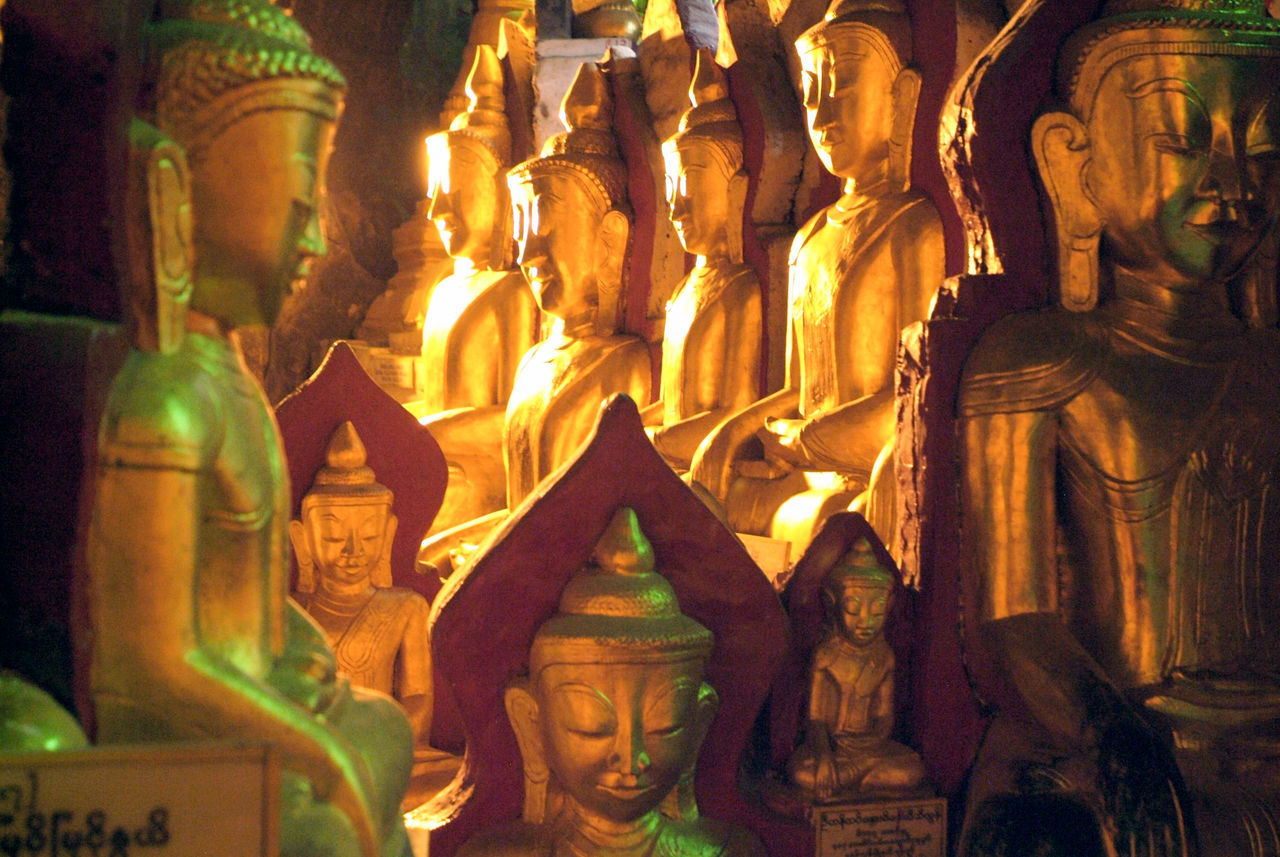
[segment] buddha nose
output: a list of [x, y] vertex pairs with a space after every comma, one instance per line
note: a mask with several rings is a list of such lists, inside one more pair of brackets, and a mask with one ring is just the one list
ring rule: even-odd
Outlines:
[[650, 766], [651, 761], [645, 748], [643, 730], [631, 725], [619, 725], [612, 761], [616, 770], [621, 774], [634, 776], [644, 773]]
[[343, 554], [350, 556], [359, 556], [363, 554], [363, 546], [361, 540], [357, 538], [354, 533], [348, 533], [343, 548]]
[[442, 191], [438, 191], [431, 196], [427, 215], [429, 220], [436, 220], [453, 211], [447, 194]]
[[303, 255], [309, 257], [323, 257], [327, 251], [320, 224], [318, 212], [312, 212], [298, 247]]
[[1234, 209], [1236, 203], [1250, 198], [1243, 169], [1233, 152], [1214, 146], [1209, 151], [1207, 168], [1202, 186], [1205, 191], [1225, 204], [1224, 208]]

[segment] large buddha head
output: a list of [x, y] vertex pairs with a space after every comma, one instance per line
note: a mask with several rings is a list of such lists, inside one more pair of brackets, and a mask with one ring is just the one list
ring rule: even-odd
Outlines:
[[510, 262], [509, 204], [505, 176], [511, 157], [511, 134], [505, 110], [502, 66], [493, 48], [487, 44], [476, 45], [465, 88], [470, 105], [450, 123], [449, 129], [426, 138], [429, 161], [428, 215], [435, 224], [448, 253], [456, 259], [469, 261], [473, 267], [501, 270]]
[[[1041, 116], [1032, 130], [1033, 150], [1053, 208], [1058, 241], [1061, 302], [1071, 310], [1092, 308], [1098, 298], [1100, 274], [1121, 270], [1143, 282], [1174, 292], [1198, 291], [1209, 283], [1237, 282], [1235, 311], [1260, 321], [1274, 300], [1274, 259], [1264, 264], [1270, 274], [1255, 276], [1266, 246], [1273, 242], [1280, 184], [1280, 89], [1280, 23], [1268, 16], [1262, 0], [1111, 0], [1098, 20], [1076, 32], [1064, 45], [1059, 58], [1058, 90], [1071, 109]], [[1099, 267], [1100, 250], [1109, 264]]]
[[523, 758], [526, 782], [525, 821], [550, 823], [564, 808], [599, 831], [635, 824], [659, 808], [676, 815], [690, 807], [692, 772], [701, 742], [717, 709], [717, 694], [702, 678], [713, 643], [710, 631], [682, 613], [668, 580], [654, 571], [653, 551], [630, 508], [619, 508], [596, 547], [593, 561], [573, 576], [561, 595], [558, 612], [537, 630], [531, 649], [529, 679], [507, 689], [506, 706]]
[[597, 63], [582, 64], [562, 103], [561, 117], [568, 130], [548, 140], [539, 156], [515, 166], [509, 173], [518, 260], [542, 311], [565, 322], [565, 329], [585, 329], [592, 323], [598, 332], [611, 333], [616, 327], [631, 229], [631, 216], [627, 192], [627, 174], [612, 131], [613, 101], [606, 75]]
[[333, 591], [362, 590], [371, 585], [382, 588], [392, 587], [390, 554], [398, 521], [392, 510], [393, 493], [376, 480], [374, 472], [368, 467], [366, 450], [353, 424], [346, 420], [334, 431], [326, 451], [326, 464], [321, 468], [301, 503], [301, 520], [290, 522], [290, 535], [299, 566], [298, 592], [313, 593], [319, 584]]
[[920, 73], [909, 67], [912, 59], [912, 29], [902, 0], [833, 0], [823, 20], [806, 31], [795, 41], [802, 68], [803, 99], [811, 141], [822, 163], [832, 173], [858, 188], [871, 187], [887, 178], [894, 189], [905, 188], [909, 180], [911, 136], [921, 83]]
[[697, 52], [695, 70], [689, 92], [691, 108], [682, 115], [677, 132], [663, 143], [666, 179], [666, 193], [670, 217], [686, 251], [703, 257], [724, 258], [734, 262], [742, 261], [742, 220], [748, 181], [743, 166], [743, 136], [724, 76], [710, 50], [703, 48]]
[[[184, 224], [194, 223], [195, 277], [189, 306], [227, 327], [273, 322], [290, 284], [304, 275], [310, 258], [325, 252], [318, 217], [319, 184], [325, 169], [345, 83], [334, 65], [311, 51], [308, 36], [292, 18], [266, 0], [161, 0], [158, 19], [147, 28], [148, 88], [143, 95], [144, 112], [158, 130], [178, 144], [164, 163], [157, 161], [148, 179], [152, 189], [152, 227], [157, 269], [187, 253], [181, 245]], [[185, 207], [188, 196], [191, 213], [171, 209]]]

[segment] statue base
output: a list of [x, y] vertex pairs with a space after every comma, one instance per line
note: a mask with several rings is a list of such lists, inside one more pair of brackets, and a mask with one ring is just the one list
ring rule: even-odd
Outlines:
[[946, 800], [941, 798], [906, 798], [811, 806], [811, 818], [815, 835], [815, 857], [946, 857]]
[[762, 785], [759, 795], [770, 809], [781, 815], [807, 822], [814, 830], [814, 857], [944, 857], [947, 853], [947, 802], [927, 783], [911, 791], [865, 792], [855, 796], [837, 795], [827, 802], [817, 802], [813, 794], [792, 784], [769, 778]]

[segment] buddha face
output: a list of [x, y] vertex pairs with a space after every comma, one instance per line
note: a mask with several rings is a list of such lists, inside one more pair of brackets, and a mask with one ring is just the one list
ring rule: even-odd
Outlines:
[[893, 69], [866, 38], [848, 30], [840, 30], [831, 36], [832, 40], [801, 53], [803, 99], [811, 142], [826, 169], [837, 176], [869, 183], [887, 165], [893, 122]]
[[512, 187], [512, 197], [514, 234], [518, 247], [518, 261], [539, 306], [543, 311], [559, 318], [567, 318], [589, 312], [597, 304], [596, 283], [599, 248], [597, 239], [602, 217], [599, 207], [576, 178], [562, 173], [542, 173]]
[[1280, 190], [1280, 99], [1276, 98], [1280, 59], [1185, 55], [1167, 56], [1143, 55], [1117, 63], [1103, 78], [1092, 106], [1088, 130], [1093, 155], [1084, 175], [1084, 193], [1097, 206], [1111, 259], [1141, 277], [1174, 288], [1189, 288], [1210, 280], [1228, 279], [1238, 271], [1275, 218]]
[[726, 251], [729, 215], [729, 176], [709, 145], [686, 139], [678, 146], [665, 149], [666, 193], [670, 219], [687, 252], [704, 256], [723, 255]]
[[456, 137], [448, 138], [447, 145], [433, 146], [429, 180], [430, 205], [428, 215], [435, 225], [450, 257], [478, 260], [487, 260], [498, 213], [498, 197], [495, 183], [496, 169], [492, 156], [483, 150], [482, 144]]
[[351, 584], [367, 582], [387, 546], [386, 539], [391, 508], [383, 501], [353, 504], [321, 503], [310, 508], [305, 516], [306, 536], [317, 575], [336, 583]]
[[672, 662], [652, 660], [627, 663], [551, 664], [540, 670], [535, 688], [539, 723], [547, 764], [567, 792], [587, 814], [615, 823], [633, 822], [657, 807], [695, 757], [710, 716], [705, 701], [698, 700], [704, 663], [698, 657]]
[[218, 134], [191, 164], [196, 276], [191, 308], [220, 320], [229, 327], [274, 322], [290, 284], [306, 275], [310, 259], [325, 252], [318, 216], [319, 183], [326, 167], [335, 123], [308, 111], [286, 109], [251, 112]]
[[890, 590], [877, 582], [853, 578], [846, 580], [830, 594], [834, 595], [837, 614], [836, 626], [839, 634], [850, 643], [860, 646], [870, 643], [882, 632], [890, 600]]

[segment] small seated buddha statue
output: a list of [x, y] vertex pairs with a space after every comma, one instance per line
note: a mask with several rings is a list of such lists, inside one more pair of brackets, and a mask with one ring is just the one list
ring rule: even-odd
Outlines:
[[[641, 337], [618, 333], [621, 297], [624, 293], [631, 224], [626, 169], [619, 156], [612, 130], [613, 101], [604, 71], [597, 63], [584, 63], [563, 99], [562, 118], [569, 130], [547, 141], [541, 155], [517, 165], [509, 173], [519, 263], [541, 311], [552, 321], [546, 338], [525, 354], [519, 366], [504, 418], [497, 421], [503, 443], [492, 452], [503, 457], [506, 473], [506, 510], [517, 507], [541, 480], [565, 462], [591, 434], [602, 401], [617, 393], [625, 393], [638, 403], [649, 403], [652, 372], [648, 346]], [[447, 568], [450, 553], [474, 544], [507, 510], [501, 511], [425, 538], [419, 556], [420, 567]], [[497, 434], [492, 414], [482, 427], [465, 415], [445, 416], [431, 426], [464, 419], [472, 432], [484, 432], [489, 444]]]
[[[422, 355], [428, 370], [422, 406], [422, 419], [444, 451], [451, 468], [446, 498], [432, 525], [437, 531], [504, 507], [504, 484], [500, 458], [491, 453], [498, 445], [503, 417], [520, 359], [536, 340], [537, 308], [525, 278], [512, 264], [509, 206], [505, 172], [511, 161], [511, 135], [504, 107], [502, 66], [492, 46], [476, 45], [473, 63], [465, 83], [471, 106], [452, 121], [449, 129], [428, 137], [430, 216], [454, 262], [453, 273], [434, 286], [424, 317]], [[490, 427], [490, 436], [477, 432], [477, 426]]]
[[913, 750], [891, 739], [895, 715], [894, 698], [895, 656], [884, 636], [885, 619], [891, 609], [895, 578], [878, 560], [866, 538], [860, 538], [823, 578], [822, 599], [829, 631], [812, 654], [809, 710], [804, 740], [787, 762], [787, 775], [792, 782], [819, 803], [906, 792], [922, 784], [925, 774], [921, 759]]
[[150, 122], [135, 120], [130, 130], [129, 216], [123, 221], [135, 347], [112, 382], [101, 423], [86, 552], [88, 685], [99, 744], [245, 740], [272, 743], [282, 760], [280, 853], [302, 857], [403, 857], [409, 847], [399, 807], [412, 766], [412, 732], [395, 701], [336, 678], [334, 657], [320, 629], [288, 598], [287, 529], [290, 494], [278, 430], [263, 392], [248, 371], [230, 331], [238, 326], [271, 324], [291, 283], [324, 248], [318, 224], [318, 196], [345, 84], [335, 66], [311, 51], [308, 36], [288, 14], [263, 0], [162, 0], [146, 30], [144, 109]]
[[[988, 329], [965, 364], [959, 400], [963, 521], [968, 569], [979, 597], [972, 640], [989, 664], [988, 698], [1002, 700], [972, 774], [963, 854], [1007, 854], [1012, 834], [1038, 818], [1051, 797], [1059, 818], [1084, 817], [1100, 853], [1189, 854], [1230, 855], [1276, 853], [1280, 846], [1280, 584], [1273, 566], [1280, 544], [1280, 518], [1272, 495], [1280, 484], [1280, 337], [1275, 328], [1280, 51], [1280, 26], [1258, 0], [1113, 0], [1060, 48], [1057, 84], [1065, 109], [1042, 115], [1032, 128], [1031, 146], [1053, 213], [1061, 307], [1009, 316]], [[1024, 852], [1062, 853], [1062, 823]]]
[[800, 228], [790, 255], [786, 380], [783, 388], [733, 415], [705, 440], [692, 461], [691, 477], [724, 503], [734, 529], [790, 539], [802, 550], [825, 515], [844, 507], [867, 487], [874, 463], [893, 436], [895, 426], [893, 377], [900, 330], [927, 316], [933, 296], [945, 277], [940, 217], [929, 199], [909, 184], [911, 144], [921, 77], [912, 66], [912, 26], [901, 0], [834, 0], [823, 19], [795, 41], [803, 76], [803, 95], [810, 138], [824, 167], [843, 180], [843, 195]]
[[699, 816], [693, 797], [692, 774], [700, 747], [717, 709], [717, 693], [702, 679], [713, 641], [708, 629], [682, 613], [670, 583], [654, 569], [653, 551], [631, 508], [619, 508], [596, 546], [593, 561], [573, 576], [561, 594], [558, 611], [537, 629], [529, 655], [529, 675], [506, 689], [505, 704], [520, 750], [526, 777], [523, 817], [479, 831], [461, 847], [460, 857], [549, 857], [556, 854], [578, 854], [590, 857], [675, 857], [689, 853], [716, 857], [764, 857], [763, 846], [752, 834], [734, 825]]
[[742, 244], [747, 177], [744, 169], [742, 133], [724, 76], [709, 49], [699, 49], [689, 95], [692, 106], [681, 118], [678, 132], [663, 142], [669, 215], [687, 252], [695, 255], [694, 267], [677, 288], [667, 305], [661, 369], [661, 399], [645, 416], [662, 422], [647, 429], [657, 449], [676, 470], [688, 470], [699, 444], [721, 420], [757, 400], [760, 387], [762, 329], [760, 284], [754, 269], [743, 263]]
[[301, 505], [301, 519], [290, 522], [290, 537], [298, 563], [297, 601], [323, 629], [334, 651], [338, 667], [354, 684], [394, 696], [407, 713], [419, 742], [430, 735], [433, 687], [427, 626], [430, 604], [412, 589], [392, 586], [390, 555], [398, 520], [392, 511], [393, 496], [366, 464], [366, 450], [353, 424], [347, 420], [336, 429], [326, 450], [326, 465], [318, 472]]

